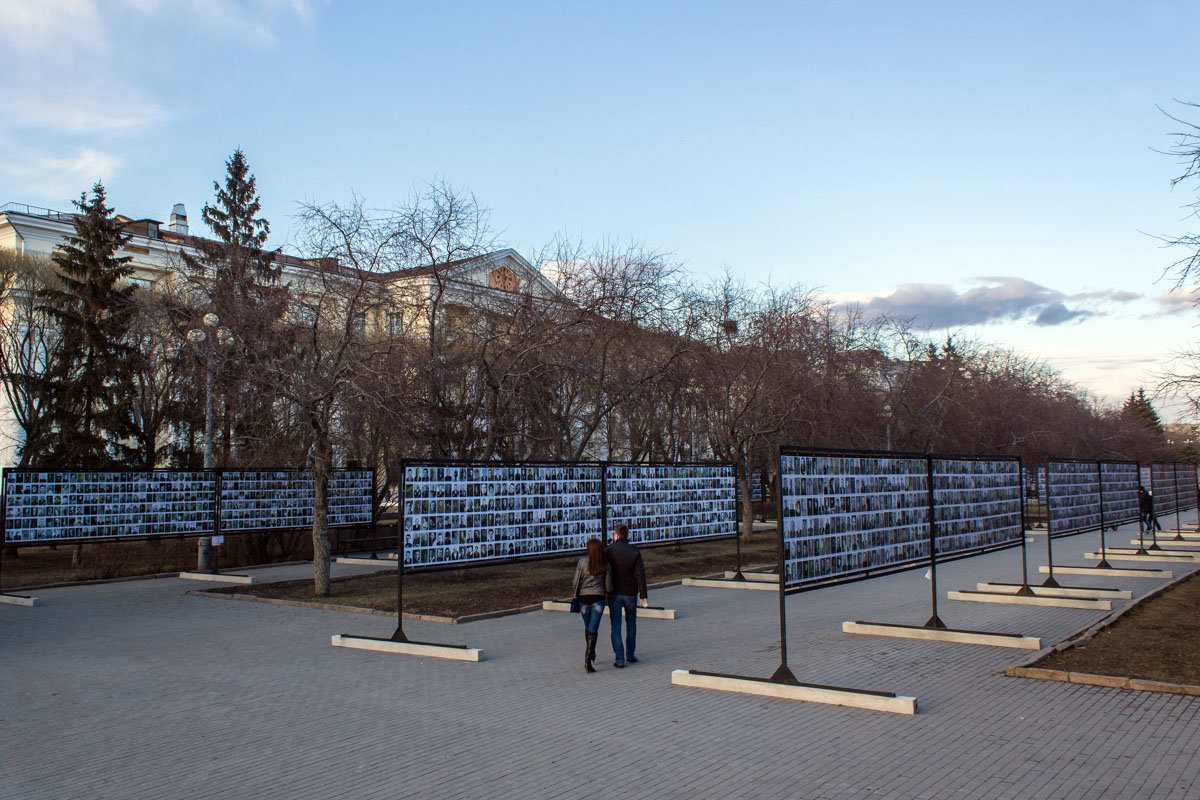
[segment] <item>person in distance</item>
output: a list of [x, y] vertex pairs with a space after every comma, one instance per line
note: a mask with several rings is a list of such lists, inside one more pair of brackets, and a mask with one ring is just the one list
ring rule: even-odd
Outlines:
[[1139, 484], [1138, 491], [1139, 510], [1142, 518], [1142, 529], [1147, 532], [1156, 531], [1161, 532], [1162, 528], [1154, 513], [1154, 504], [1152, 495], [1143, 486]]
[[[626, 663], [636, 663], [636, 613], [638, 605], [648, 606], [648, 596], [644, 565], [640, 551], [628, 542], [628, 526], [621, 524], [614, 529], [614, 540], [606, 550], [611, 576], [611, 587], [608, 595], [611, 629], [611, 641], [615, 658], [613, 666], [622, 669]], [[626, 628], [623, 643], [622, 630], [622, 617]]]
[[586, 647], [584, 664], [586, 672], [591, 673], [595, 672], [593, 664], [599, 628], [605, 605], [606, 595], [612, 586], [610, 570], [603, 543], [597, 537], [587, 540], [586, 554], [577, 561], [573, 585], [573, 594], [584, 622]]

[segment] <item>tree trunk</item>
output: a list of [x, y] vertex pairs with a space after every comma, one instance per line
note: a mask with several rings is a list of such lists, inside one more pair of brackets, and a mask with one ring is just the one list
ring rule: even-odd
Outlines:
[[748, 462], [744, 461], [745, 469], [738, 469], [738, 486], [742, 503], [742, 540], [748, 542], [752, 539], [754, 517], [752, 496], [750, 488], [750, 478]]
[[314, 452], [313, 466], [314, 480], [314, 497], [312, 537], [313, 543], [314, 595], [321, 597], [330, 596], [330, 546], [328, 534], [328, 487], [331, 455], [329, 443], [325, 435], [319, 433]]

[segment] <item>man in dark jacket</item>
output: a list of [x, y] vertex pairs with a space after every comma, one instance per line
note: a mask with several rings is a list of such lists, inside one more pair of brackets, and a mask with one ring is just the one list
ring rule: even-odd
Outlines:
[[[607, 596], [611, 627], [611, 641], [615, 656], [614, 667], [622, 668], [627, 663], [636, 663], [636, 611], [639, 604], [644, 608], [649, 604], [644, 566], [640, 551], [628, 542], [628, 529], [626, 525], [618, 525], [614, 530], [614, 541], [606, 550], [612, 578], [612, 590]], [[624, 615], [626, 630], [623, 643], [622, 630], [622, 619]]]
[[1155, 529], [1161, 533], [1162, 528], [1155, 515], [1154, 510], [1154, 504], [1152, 496], [1141, 484], [1138, 488], [1139, 509], [1141, 515], [1142, 529], [1149, 532]]

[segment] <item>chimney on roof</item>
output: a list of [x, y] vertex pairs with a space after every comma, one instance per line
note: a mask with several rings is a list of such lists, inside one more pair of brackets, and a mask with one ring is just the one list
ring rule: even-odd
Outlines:
[[169, 220], [169, 230], [177, 234], [184, 235], [188, 235], [189, 231], [185, 206], [183, 203], [176, 203], [173, 207]]

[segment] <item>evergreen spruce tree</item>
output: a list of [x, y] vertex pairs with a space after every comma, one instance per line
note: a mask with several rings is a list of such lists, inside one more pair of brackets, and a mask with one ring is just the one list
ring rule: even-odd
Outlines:
[[59, 328], [60, 340], [51, 353], [39, 386], [49, 409], [49, 424], [42, 435], [24, 444], [31, 457], [27, 462], [46, 467], [99, 468], [128, 460], [132, 452], [125, 442], [133, 431], [127, 402], [134, 352], [125, 339], [137, 309], [133, 298], [134, 286], [125, 280], [132, 274], [129, 257], [117, 255], [130, 237], [124, 233], [107, 201], [104, 186], [97, 182], [89, 199], [85, 192], [75, 204], [80, 212], [74, 219], [75, 234], [53, 254], [59, 284], [38, 290], [36, 301]]
[[183, 255], [186, 265], [201, 287], [207, 306], [196, 310], [201, 313], [213, 311], [234, 335], [234, 343], [217, 364], [218, 420], [216, 427], [220, 434], [218, 464], [226, 463], [231, 448], [254, 449], [251, 444], [268, 438], [276, 423], [270, 398], [254, 390], [255, 365], [271, 357], [264, 344], [270, 340], [269, 329], [281, 318], [287, 307], [287, 289], [279, 285], [278, 250], [264, 251], [270, 229], [268, 221], [260, 216], [261, 202], [245, 154], [238, 148], [227, 161], [224, 184], [214, 182], [214, 202], [203, 207], [202, 218], [215, 235], [215, 240], [197, 239], [192, 241], [200, 256]]
[[202, 210], [202, 218], [217, 237], [217, 241], [198, 239], [194, 243], [201, 254], [199, 260], [185, 255], [189, 267], [206, 275], [213, 281], [211, 295], [215, 305], [231, 302], [236, 295], [248, 300], [257, 290], [274, 285], [279, 277], [276, 261], [277, 250], [268, 252], [263, 249], [268, 239], [270, 227], [267, 219], [257, 216], [261, 210], [261, 202], [256, 190], [256, 179], [250, 172], [247, 160], [239, 147], [226, 163], [226, 178], [224, 187], [214, 181], [215, 205], [206, 204]]
[[1150, 400], [1145, 396], [1143, 388], [1139, 388], [1136, 393], [1132, 392], [1124, 404], [1122, 409], [1123, 413], [1129, 416], [1158, 435], [1165, 437], [1165, 431], [1161, 419], [1154, 408]]

